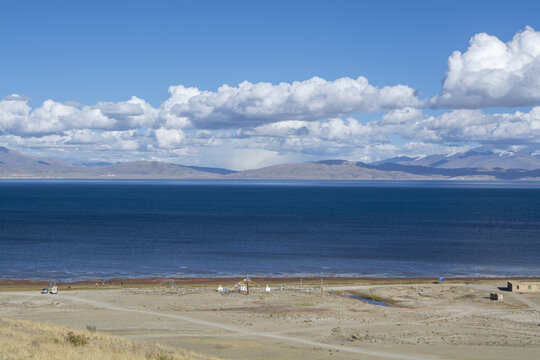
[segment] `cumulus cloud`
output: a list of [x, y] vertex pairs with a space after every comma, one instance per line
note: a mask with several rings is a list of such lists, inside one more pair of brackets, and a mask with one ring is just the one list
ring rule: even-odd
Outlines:
[[535, 107], [526, 113], [521, 112], [494, 114], [483, 114], [479, 111], [471, 110], [467, 110], [453, 111], [429, 122], [429, 126], [444, 140], [465, 142], [470, 141], [485, 143], [531, 144], [540, 144], [540, 107]]
[[83, 146], [94, 147], [96, 151], [117, 150], [126, 150], [128, 151], [143, 150], [146, 140], [146, 136], [140, 136], [136, 130], [114, 131], [101, 131], [99, 132], [86, 129], [82, 130], [71, 130], [67, 131], [63, 134], [64, 135], [56, 139], [61, 139], [62, 143], [66, 145], [71, 145], [79, 147]]
[[138, 135], [136, 131], [132, 130], [126, 131], [104, 131], [98, 132], [85, 129], [83, 130], [69, 130], [60, 134], [53, 134], [34, 136], [4, 135], [0, 137], [0, 141], [9, 148], [16, 148], [24, 152], [24, 148], [32, 148], [33, 153], [41, 154], [47, 156], [56, 156], [60, 158], [76, 158], [80, 156], [86, 159], [96, 156], [96, 153], [103, 152], [108, 160], [115, 160], [124, 158], [122, 156], [118, 156], [119, 152], [124, 152], [145, 151], [145, 145], [146, 139]]
[[98, 103], [97, 107], [99, 108], [102, 114], [108, 117], [115, 119], [125, 119], [130, 117], [142, 115], [144, 112], [140, 105], [135, 103], [125, 102], [116, 103], [106, 102]]
[[156, 136], [157, 143], [160, 148], [171, 149], [177, 148], [181, 144], [184, 137], [184, 132], [178, 129], [167, 129], [162, 127], [154, 131], [155, 138]]
[[99, 109], [100, 113], [107, 118], [115, 120], [114, 127], [116, 129], [152, 128], [158, 119], [158, 110], [154, 108], [144, 100], [134, 96], [130, 100], [123, 102], [112, 103], [110, 102], [102, 102], [93, 107]]
[[170, 96], [159, 108], [155, 108], [143, 100], [134, 96], [130, 100], [119, 102], [100, 102], [93, 106], [83, 105], [71, 102], [63, 103], [47, 100], [39, 107], [32, 109], [28, 104], [28, 99], [21, 95], [13, 94], [0, 101], [0, 130], [19, 135], [35, 135], [77, 129], [123, 130], [139, 128], [148, 128], [181, 129], [185, 128], [212, 129], [236, 129], [289, 120], [315, 121], [329, 117], [341, 116], [357, 112], [369, 112], [421, 105], [413, 89], [403, 85], [389, 86], [378, 88], [371, 85], [362, 76], [356, 79], [346, 78], [329, 81], [316, 77], [305, 81], [277, 84], [244, 82], [235, 87], [223, 85], [215, 92], [189, 88], [179, 85], [169, 87]]
[[528, 144], [534, 146], [540, 145], [540, 107], [534, 107], [528, 112], [517, 111], [513, 113], [484, 113], [480, 110], [474, 109], [462, 109], [450, 111], [437, 116], [428, 116], [423, 113], [418, 113], [416, 117], [406, 122], [392, 125], [385, 124], [384, 119], [379, 122], [370, 124], [374, 133], [395, 134], [403, 138], [433, 143], [497, 143], [510, 145]]
[[422, 111], [419, 109], [408, 107], [402, 109], [398, 109], [385, 113], [379, 123], [385, 125], [392, 125], [403, 124], [412, 121], [417, 120], [423, 117]]
[[29, 106], [26, 97], [12, 94], [9, 99], [0, 100], [0, 131], [13, 134], [26, 136], [51, 133], [77, 129], [124, 130], [151, 127], [156, 123], [158, 116], [158, 110], [154, 108], [143, 100], [133, 96], [129, 101], [115, 103], [101, 102], [93, 106], [77, 106], [71, 103], [61, 103], [48, 99], [39, 107], [33, 109]]
[[31, 135], [52, 133], [71, 129], [92, 128], [109, 128], [113, 127], [114, 119], [107, 118], [97, 109], [89, 107], [78, 108], [49, 100], [44, 101], [40, 107], [33, 109], [28, 105], [26, 101], [9, 101], [2, 100], [0, 103], [0, 131], [18, 135]]
[[343, 119], [339, 118], [332, 118], [327, 121], [319, 122], [295, 121], [291, 121], [269, 124], [256, 128], [254, 133], [278, 135], [288, 133], [293, 136], [310, 136], [326, 140], [334, 140], [357, 139], [369, 136], [373, 129], [369, 125], [365, 125], [352, 118]]
[[274, 150], [282, 153], [295, 152], [317, 155], [321, 157], [338, 156], [350, 158], [353, 154], [363, 159], [380, 160], [380, 155], [392, 152], [396, 155], [419, 155], [433, 153], [424, 151], [447, 151], [451, 149], [467, 149], [480, 144], [498, 144], [503, 148], [511, 148], [521, 144], [533, 149], [540, 144], [540, 107], [536, 107], [527, 112], [485, 114], [480, 110], [455, 110], [436, 116], [430, 116], [420, 111], [412, 111], [395, 110], [386, 114], [379, 120], [363, 123], [351, 118], [345, 119], [335, 118], [320, 122], [290, 121], [268, 124], [237, 132], [238, 139], [247, 139], [261, 148]]
[[249, 127], [285, 120], [316, 120], [362, 112], [372, 112], [409, 106], [419, 106], [423, 103], [417, 98], [415, 90], [405, 85], [388, 86], [381, 88], [373, 87], [364, 76], [356, 79], [342, 78], [332, 81], [327, 81], [317, 76], [308, 80], [289, 83], [272, 84], [263, 82], [254, 84], [246, 81], [235, 87], [224, 85], [215, 92], [205, 91], [177, 86], [172, 89], [171, 103], [176, 103], [170, 108], [175, 115], [188, 118], [195, 127], [205, 129]]
[[433, 104], [440, 107], [463, 108], [476, 108], [506, 106], [531, 106], [540, 104], [540, 33], [529, 26], [519, 32], [509, 42], [505, 43], [496, 37], [483, 33], [479, 33], [471, 38], [468, 49], [463, 53], [455, 50], [448, 60], [447, 76], [444, 81], [441, 95], [432, 100]]

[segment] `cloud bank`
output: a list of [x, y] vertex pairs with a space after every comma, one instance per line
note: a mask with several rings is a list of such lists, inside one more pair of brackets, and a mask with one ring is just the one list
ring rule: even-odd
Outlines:
[[356, 79], [342, 78], [332, 81], [327, 81], [321, 78], [315, 77], [305, 81], [289, 83], [272, 84], [263, 82], [255, 84], [245, 81], [235, 87], [224, 85], [215, 92], [205, 91], [197, 91], [179, 86], [171, 88], [172, 97], [177, 97], [183, 99], [172, 107], [172, 112], [177, 116], [189, 118], [196, 128], [215, 129], [237, 127], [249, 127], [289, 119], [315, 120], [354, 113], [365, 113], [398, 108], [406, 106], [421, 106], [422, 102], [418, 100], [414, 89], [403, 85], [389, 86], [377, 88], [369, 84], [366, 78], [360, 76]]
[[[135, 96], [122, 102], [102, 102], [92, 105], [46, 100], [39, 107], [31, 108], [28, 97], [18, 94], [7, 95], [0, 102], [0, 145], [23, 151], [30, 148], [36, 154], [83, 160], [120, 160], [153, 159], [194, 164], [228, 166], [235, 168], [246, 168], [286, 161], [296, 161], [335, 157], [366, 161], [399, 155], [422, 155], [430, 153], [451, 153], [482, 145], [489, 145], [504, 149], [523, 149], [538, 150], [540, 135], [540, 33], [528, 26], [506, 42], [484, 33], [473, 36], [465, 52], [454, 51], [448, 59], [448, 69], [440, 93], [430, 99], [421, 99], [413, 88], [405, 85], [373, 86], [365, 77], [351, 78], [346, 77], [331, 81], [316, 77], [307, 80], [276, 84], [242, 82], [236, 86], [222, 85], [216, 92], [178, 85], [169, 87], [169, 97], [158, 108]], [[492, 107], [508, 108], [503, 113], [492, 113], [486, 109]], [[355, 118], [358, 113], [373, 114], [368, 121]], [[516, 106], [529, 108], [515, 111]]]

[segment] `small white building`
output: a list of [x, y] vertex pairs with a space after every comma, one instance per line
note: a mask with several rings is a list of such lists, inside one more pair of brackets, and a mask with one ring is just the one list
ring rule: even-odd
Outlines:
[[508, 286], [507, 287], [509, 291], [516, 292], [540, 292], [540, 282], [515, 281], [511, 281], [513, 282], [508, 282]]

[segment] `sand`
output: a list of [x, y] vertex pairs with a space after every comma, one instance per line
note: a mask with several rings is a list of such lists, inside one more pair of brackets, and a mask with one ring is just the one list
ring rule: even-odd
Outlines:
[[[102, 285], [91, 288], [61, 286], [58, 295], [41, 295], [37, 284], [21, 282], [20, 289], [15, 285], [0, 290], [0, 317], [45, 321], [83, 329], [94, 325], [98, 330], [136, 340], [162, 344], [228, 359], [445, 359], [536, 359], [540, 351], [540, 294], [520, 294], [505, 292], [503, 302], [489, 300], [489, 293], [507, 284], [504, 280], [455, 280], [439, 284], [423, 280], [343, 280], [330, 284], [325, 280], [323, 291], [315, 288], [315, 280], [303, 288], [280, 290], [276, 284], [282, 282], [299, 287], [298, 279], [276, 280], [257, 280], [262, 289], [253, 289], [250, 295], [234, 294], [222, 295], [215, 290], [218, 281], [225, 287], [232, 287], [234, 280], [214, 280], [182, 284], [183, 289], [156, 287], [157, 281], [134, 283], [124, 282], [124, 287]], [[342, 296], [352, 290], [387, 300], [391, 306], [378, 306]], [[263, 292], [265, 281], [275, 283], [272, 293]]]

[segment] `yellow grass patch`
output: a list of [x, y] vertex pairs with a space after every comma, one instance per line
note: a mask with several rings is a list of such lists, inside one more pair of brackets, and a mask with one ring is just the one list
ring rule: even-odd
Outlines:
[[48, 323], [42, 323], [23, 320], [0, 319], [0, 360], [20, 360], [24, 359], [43, 360], [127, 360], [203, 360], [212, 358], [185, 351], [174, 351], [162, 346], [136, 342], [99, 332], [72, 329], [65, 327]]

